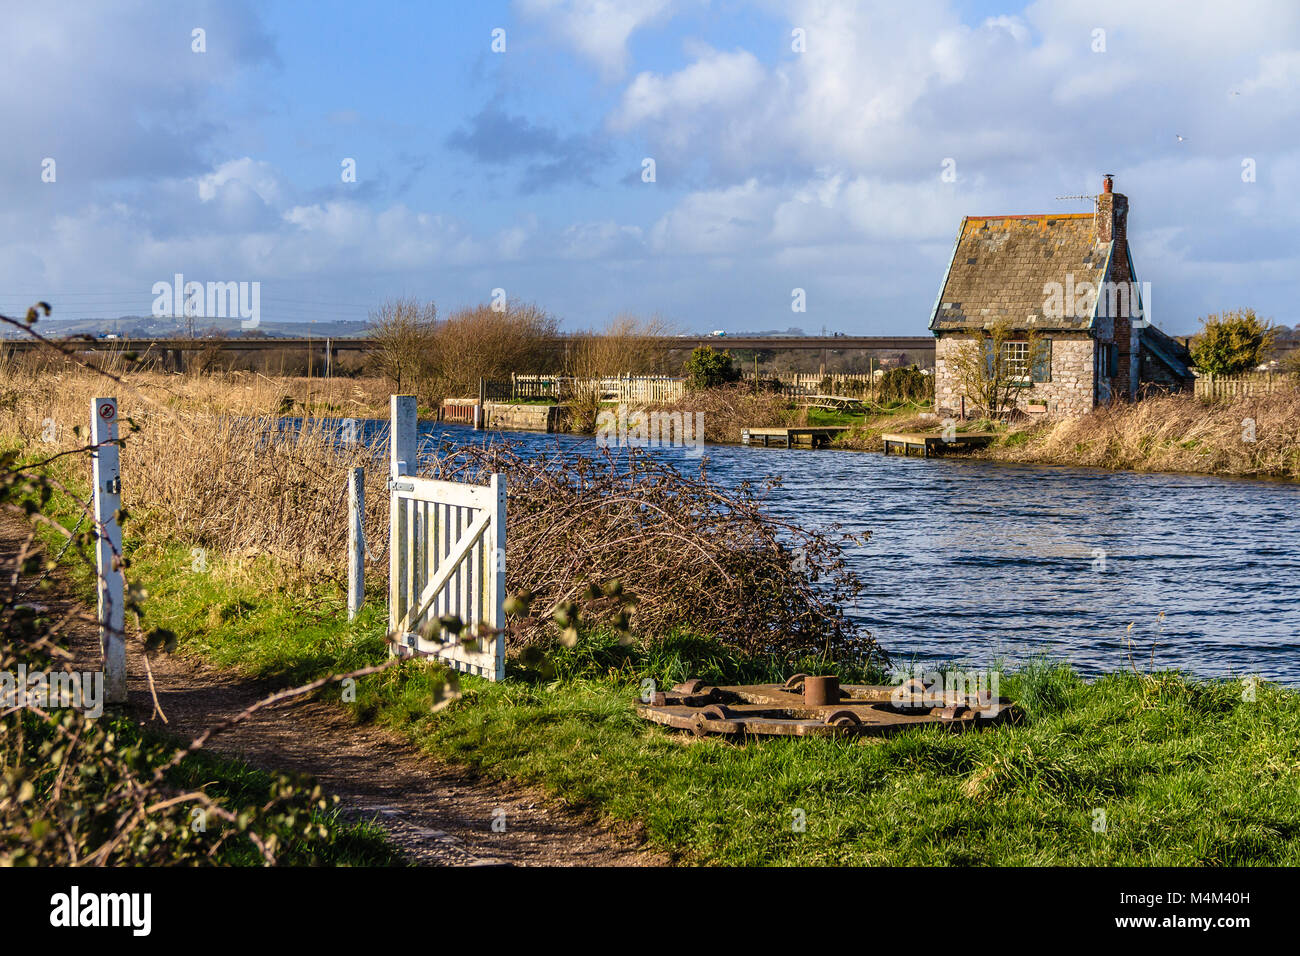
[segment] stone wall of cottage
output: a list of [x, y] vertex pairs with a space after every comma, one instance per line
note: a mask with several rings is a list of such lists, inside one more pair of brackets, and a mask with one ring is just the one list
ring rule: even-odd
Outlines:
[[[1043, 337], [1052, 340], [1051, 381], [1037, 383], [1020, 391], [1020, 408], [1029, 405], [1046, 405], [1046, 414], [1054, 417], [1076, 417], [1090, 412], [1094, 406], [1095, 345], [1086, 333], [1075, 334], [1055, 332]], [[955, 350], [974, 340], [973, 336], [948, 331], [936, 338], [935, 383], [936, 394], [935, 407], [941, 417], [958, 416], [961, 410], [962, 385], [952, 360]], [[968, 412], [974, 401], [968, 397], [967, 404]]]

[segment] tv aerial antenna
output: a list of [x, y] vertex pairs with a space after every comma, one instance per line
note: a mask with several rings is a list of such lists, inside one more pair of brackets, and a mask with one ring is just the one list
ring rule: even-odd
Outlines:
[[[1095, 202], [1096, 198], [1095, 194], [1080, 194], [1078, 195], [1067, 195], [1053, 197], [1058, 201], [1081, 201], [1086, 200]], [[1109, 181], [1113, 181], [1113, 174], [1105, 173], [1103, 175], [1105, 180]]]

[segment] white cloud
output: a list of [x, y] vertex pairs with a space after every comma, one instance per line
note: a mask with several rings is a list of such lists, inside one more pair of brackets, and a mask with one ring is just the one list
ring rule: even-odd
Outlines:
[[275, 205], [281, 198], [282, 188], [279, 176], [269, 163], [245, 157], [220, 164], [213, 172], [197, 177], [198, 198], [205, 203], [218, 199], [236, 187], [242, 187], [252, 192], [266, 205]]
[[554, 34], [583, 57], [597, 66], [607, 78], [614, 78], [624, 73], [628, 57], [627, 43], [632, 34], [646, 25], [667, 15], [673, 5], [672, 0], [518, 0], [517, 6], [526, 16], [548, 22]]
[[559, 239], [558, 253], [562, 258], [590, 260], [617, 255], [636, 255], [642, 252], [643, 230], [636, 226], [620, 224], [611, 218], [605, 220], [574, 223], [564, 229]]
[[1300, 90], [1300, 51], [1289, 50], [1261, 57], [1258, 74], [1243, 83], [1240, 92], [1247, 93], [1262, 91], [1287, 93], [1294, 97]]
[[765, 71], [753, 54], [743, 50], [728, 53], [706, 49], [701, 51], [696, 62], [676, 73], [666, 76], [645, 72], [638, 75], [624, 93], [620, 107], [614, 118], [615, 127], [627, 128], [649, 121], [661, 120], [670, 112], [688, 106], [693, 110], [727, 110], [746, 105], [765, 80]]

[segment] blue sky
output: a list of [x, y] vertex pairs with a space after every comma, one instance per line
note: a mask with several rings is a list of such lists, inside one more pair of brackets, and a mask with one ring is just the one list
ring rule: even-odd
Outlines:
[[[0, 111], [8, 128], [0, 168], [0, 309], [21, 312], [34, 296], [51, 299], [61, 317], [148, 312], [153, 284], [181, 272], [194, 281], [260, 281], [265, 319], [359, 318], [389, 295], [431, 297], [443, 312], [488, 299], [494, 288], [552, 310], [568, 328], [599, 327], [619, 312], [661, 316], [684, 331], [782, 329], [922, 334], [962, 215], [1088, 210], [1088, 204], [1054, 197], [1098, 191], [1103, 171], [1131, 198], [1130, 240], [1139, 277], [1152, 285], [1153, 318], [1170, 331], [1191, 331], [1206, 312], [1247, 304], [1285, 324], [1299, 323], [1300, 207], [1294, 200], [1299, 161], [1300, 5], [1280, 0], [1217, 4], [1178, 0], [1004, 3], [970, 0], [730, 2], [723, 0], [527, 0], [473, 3], [73, 2], [57, 17], [41, 4], [1, 4]], [[791, 312], [793, 289], [806, 290], [807, 312]], [[206, 53], [192, 51], [192, 29], [206, 30]], [[343, 160], [356, 160], [357, 182], [341, 181]], [[644, 159], [655, 160], [655, 182], [642, 182]], [[505, 52], [490, 49], [496, 28], [505, 30]], [[804, 50], [792, 50], [792, 30], [803, 29]], [[55, 181], [40, 178], [52, 158]]]

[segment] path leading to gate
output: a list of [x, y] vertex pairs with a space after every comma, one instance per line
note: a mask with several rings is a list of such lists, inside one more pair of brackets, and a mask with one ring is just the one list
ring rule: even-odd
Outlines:
[[[391, 842], [415, 863], [433, 865], [655, 866], [667, 864], [667, 858], [639, 847], [635, 832], [616, 833], [582, 810], [567, 807], [535, 787], [488, 779], [463, 768], [430, 758], [391, 730], [353, 723], [341, 707], [317, 700], [302, 700], [266, 708], [212, 739], [207, 748], [268, 771], [289, 771], [309, 775], [341, 800], [347, 818], [376, 822], [388, 832]], [[142, 723], [172, 732], [187, 742], [206, 728], [240, 712], [281, 687], [219, 670], [181, 656], [158, 655], [150, 665], [166, 725], [156, 718], [144, 668], [141, 642], [128, 641], [129, 692], [132, 711]], [[8, 580], [19, 544], [27, 536], [23, 519], [0, 511], [0, 576]], [[101, 667], [96, 631], [90, 624], [76, 629], [73, 645], [78, 670]], [[69, 607], [76, 601], [66, 581], [55, 575], [52, 589], [28, 599], [56, 610]], [[494, 833], [490, 824], [504, 810], [506, 831]]]

